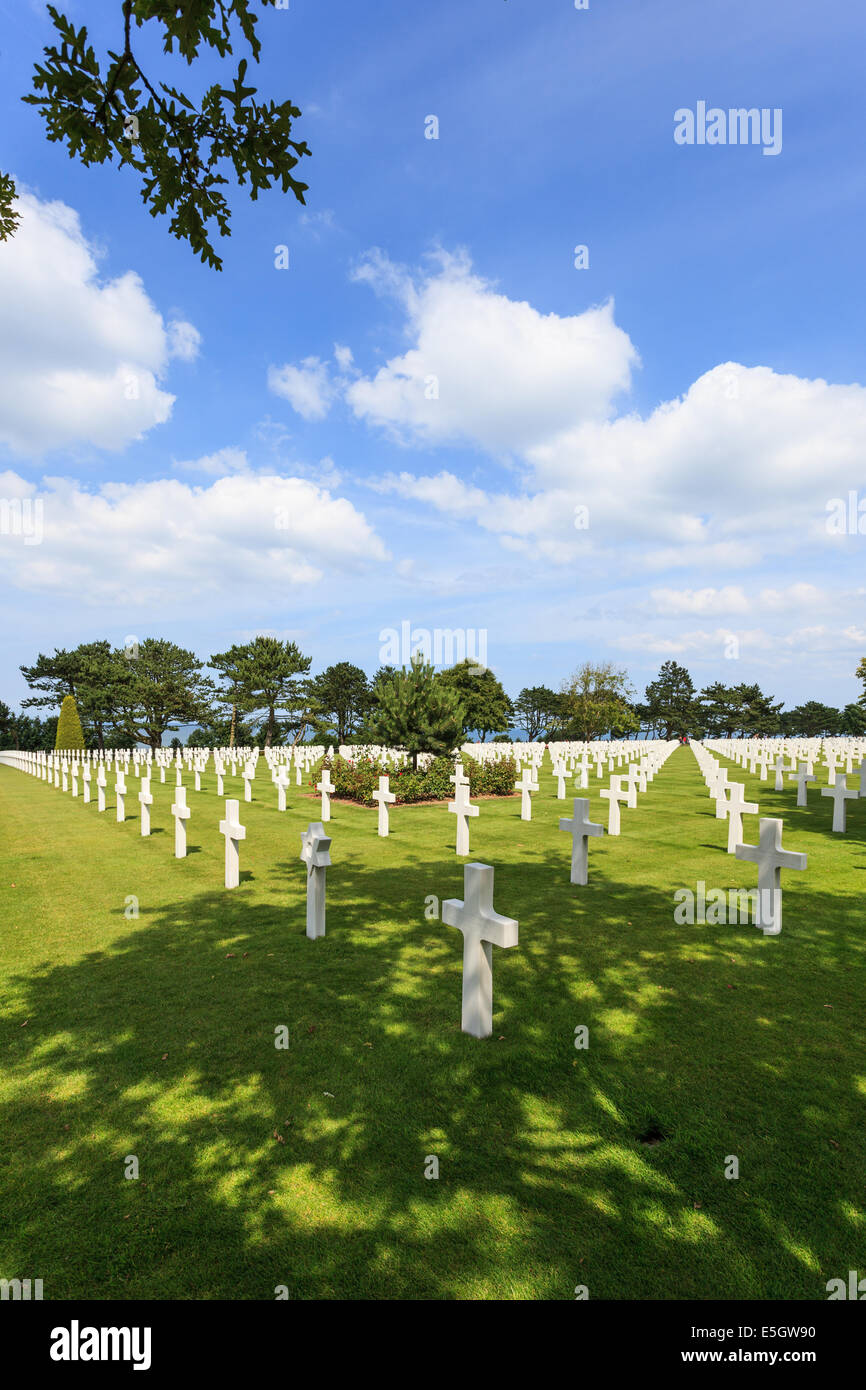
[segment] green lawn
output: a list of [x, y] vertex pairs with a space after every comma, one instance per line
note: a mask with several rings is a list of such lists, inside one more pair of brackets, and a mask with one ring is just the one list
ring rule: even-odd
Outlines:
[[[832, 804], [812, 787], [809, 809], [729, 765], [763, 813], [785, 817], [785, 846], [809, 853], [808, 872], [784, 875], [784, 932], [774, 939], [749, 926], [677, 926], [672, 915], [678, 887], [755, 887], [756, 867], [731, 858], [691, 750], [679, 747], [623, 824], [622, 837], [591, 841], [589, 886], [569, 885], [570, 838], [556, 828], [572, 802], [558, 802], [547, 762], [530, 824], [519, 821], [520, 799], [484, 800], [470, 830], [473, 858], [496, 866], [495, 907], [520, 921], [520, 946], [494, 954], [494, 1037], [481, 1043], [460, 1033], [461, 934], [424, 915], [427, 897], [462, 897], [462, 863], [454, 856], [455, 820], [441, 805], [391, 810], [391, 838], [378, 840], [376, 810], [334, 803], [326, 939], [306, 939], [300, 834], [319, 806], [292, 786], [284, 815], [261, 763], [253, 804], [244, 805], [242, 780], [225, 779], [247, 825], [238, 890], [225, 892], [215, 777], [189, 796], [189, 858], [173, 859], [172, 779], [153, 782], [152, 837], [139, 836], [137, 780], [129, 776], [128, 821], [116, 824], [111, 786], [106, 814], [30, 777], [0, 766], [2, 1077], [0, 1081], [0, 1276], [43, 1278], [45, 1298], [270, 1299], [285, 1284], [291, 1298], [570, 1299], [583, 1283], [592, 1299], [826, 1298], [825, 1281], [866, 1267], [866, 798], [849, 809], [849, 835], [831, 835]], [[606, 824], [607, 809], [591, 776], [592, 817]], [[125, 1156], [138, 1156], [140, 1179], [124, 1179]], [[425, 1156], [439, 1156], [440, 1179], [425, 1179]], [[727, 1155], [739, 1157], [740, 1179], [724, 1178]], [[289, 1050], [273, 1046], [277, 1026], [289, 1026]], [[574, 1031], [587, 1024], [591, 1045], [577, 1052]], [[124, 915], [130, 896], [141, 904], [137, 920]], [[745, 818], [746, 838], [757, 840], [757, 819]]]

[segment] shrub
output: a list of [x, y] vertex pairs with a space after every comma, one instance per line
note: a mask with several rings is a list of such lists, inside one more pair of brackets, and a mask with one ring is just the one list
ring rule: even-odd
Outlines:
[[75, 699], [72, 695], [67, 695], [63, 700], [57, 725], [55, 741], [55, 750], [81, 751], [85, 750], [85, 742]]
[[[434, 759], [425, 771], [413, 770], [410, 765], [396, 768], [367, 756], [352, 760], [337, 756], [331, 760], [330, 767], [335, 796], [373, 806], [372, 794], [377, 789], [379, 776], [388, 775], [390, 789], [396, 796], [396, 804], [408, 804], [421, 801], [450, 799], [453, 795], [453, 763], [449, 757], [443, 756]], [[489, 795], [512, 795], [517, 777], [516, 761], [511, 757], [494, 764], [482, 763], [471, 757], [463, 757], [464, 771], [469, 779], [470, 794]], [[311, 780], [312, 787], [321, 779], [318, 768]]]

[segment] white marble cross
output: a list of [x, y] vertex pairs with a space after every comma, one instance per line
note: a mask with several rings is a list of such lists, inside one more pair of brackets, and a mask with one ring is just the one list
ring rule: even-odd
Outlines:
[[493, 910], [494, 870], [492, 866], [476, 863], [464, 865], [464, 900], [450, 899], [442, 903], [442, 923], [462, 931], [464, 939], [461, 1027], [463, 1031], [477, 1038], [489, 1037], [492, 1032], [492, 946], [508, 948], [518, 945], [518, 922]]
[[281, 813], [286, 811], [286, 801], [287, 789], [289, 782], [289, 776], [288, 771], [285, 767], [281, 767], [277, 776], [278, 804], [278, 809]]
[[71, 793], [73, 797], [78, 797], [78, 764], [74, 761], [71, 768]]
[[795, 774], [789, 774], [789, 780], [793, 780], [797, 782], [798, 791], [797, 794], [797, 807], [805, 807], [808, 805], [807, 796], [807, 784], [816, 782], [816, 778], [809, 770], [808, 764], [802, 764], [799, 769]]
[[331, 863], [330, 855], [331, 839], [325, 834], [323, 822], [309, 824], [306, 831], [301, 833], [302, 846], [300, 857], [307, 867], [306, 935], [311, 939], [318, 939], [326, 934], [326, 872]]
[[389, 833], [389, 819], [388, 804], [396, 801], [396, 795], [389, 790], [389, 776], [379, 776], [378, 790], [372, 794], [372, 800], [378, 803], [378, 837], [387, 837]]
[[470, 794], [468, 782], [459, 782], [456, 787], [454, 801], [448, 803], [448, 812], [457, 815], [456, 854], [461, 857], [469, 854], [469, 837], [468, 818], [479, 816], [479, 808], [470, 804], [469, 799]]
[[83, 800], [84, 804], [89, 804], [91, 799], [91, 769], [89, 764], [85, 763], [82, 774], [83, 782]]
[[239, 841], [246, 839], [246, 829], [239, 821], [239, 801], [234, 799], [226, 799], [226, 818], [218, 824], [220, 832], [225, 838], [225, 888], [233, 888], [239, 886]]
[[521, 820], [530, 821], [532, 817], [531, 802], [531, 793], [534, 787], [531, 769], [523, 769], [521, 781], [515, 784], [515, 790], [521, 791]]
[[759, 814], [759, 804], [745, 801], [745, 785], [735, 782], [728, 785], [730, 796], [727, 802], [728, 822], [728, 835], [727, 852], [734, 855], [739, 844], [743, 843], [743, 835], [742, 820], [743, 814]]
[[124, 773], [118, 771], [116, 775], [115, 789], [116, 797], [116, 816], [117, 822], [123, 822], [125, 819], [125, 798], [127, 790]]
[[322, 816], [322, 822], [328, 822], [330, 819], [330, 796], [334, 792], [335, 787], [330, 778], [330, 769], [325, 767], [322, 773], [322, 779], [320, 783], [316, 785], [316, 790], [320, 792], [322, 796], [322, 802], [321, 806]]
[[583, 790], [588, 789], [588, 781], [589, 763], [587, 760], [587, 756], [585, 753], [581, 755], [581, 760], [575, 763], [574, 774], [579, 780], [573, 784], [578, 790]]
[[758, 909], [756, 925], [762, 928], [764, 934], [780, 934], [782, 927], [782, 896], [780, 874], [782, 868], [805, 870], [807, 866], [807, 854], [787, 851], [782, 848], [783, 820], [774, 818], [761, 818], [759, 825], [759, 842], [757, 846], [742, 844], [736, 847], [736, 858], [758, 863]]
[[175, 857], [186, 857], [187, 851], [187, 841], [185, 821], [191, 816], [191, 811], [186, 802], [186, 790], [183, 786], [176, 789], [175, 801], [171, 807], [171, 813], [175, 820]]
[[559, 818], [559, 830], [571, 833], [573, 841], [572, 850], [570, 883], [584, 885], [588, 882], [588, 836], [601, 836], [605, 832], [602, 825], [591, 822], [589, 818], [589, 799], [573, 798], [573, 819]]
[[619, 775], [611, 775], [609, 789], [602, 789], [599, 793], [600, 797], [609, 801], [608, 831], [609, 835], [620, 835], [620, 816], [619, 801], [628, 801], [628, 792], [621, 789], [622, 777]]
[[107, 783], [105, 765], [100, 762], [97, 775], [97, 784], [98, 812], [104, 812], [106, 808], [106, 798], [105, 791]]
[[464, 772], [462, 761], [458, 759], [455, 765], [455, 774], [449, 777], [449, 781], [455, 786], [455, 795], [458, 787], [462, 784], [469, 786], [469, 781]]
[[180, 787], [183, 785], [182, 776], [182, 765], [179, 761], [176, 765], [176, 787]]
[[728, 808], [727, 795], [727, 769], [721, 767], [716, 770], [716, 778], [713, 793], [716, 803], [716, 810], [715, 815], [718, 820], [726, 817]]
[[831, 797], [834, 803], [832, 831], [838, 833], [846, 833], [846, 801], [859, 799], [859, 791], [847, 788], [847, 778], [844, 774], [836, 777], [834, 785], [821, 789], [822, 796]]
[[153, 802], [153, 797], [150, 791], [150, 777], [142, 777], [138, 797], [141, 810], [141, 836], [150, 836], [150, 806]]
[[194, 770], [194, 790], [198, 792], [201, 790], [201, 772], [200, 767], [197, 766]]
[[245, 764], [243, 775], [244, 785], [244, 798], [246, 802], [252, 801], [252, 781], [255, 777], [255, 764], [250, 761]]
[[566, 770], [565, 761], [561, 759], [555, 762], [552, 775], [557, 778], [557, 799], [565, 799], [565, 780], [572, 778], [572, 773]]
[[639, 776], [639, 770], [637, 764], [629, 764], [627, 770], [626, 776], [627, 782], [627, 804], [630, 809], [636, 809], [637, 805], [637, 787]]
[[781, 753], [776, 759], [774, 764], [775, 778], [775, 785], [774, 790], [778, 792], [784, 790], [784, 775], [785, 769], [784, 765], [785, 761]]

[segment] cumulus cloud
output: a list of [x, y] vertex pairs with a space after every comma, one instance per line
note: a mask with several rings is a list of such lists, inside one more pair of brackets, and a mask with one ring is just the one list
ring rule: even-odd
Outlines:
[[201, 344], [201, 336], [197, 329], [189, 322], [181, 320], [172, 320], [168, 326], [168, 356], [185, 361], [192, 361], [198, 356]]
[[337, 391], [330, 378], [328, 366], [317, 357], [311, 356], [303, 360], [299, 366], [287, 364], [280, 367], [270, 366], [268, 373], [268, 387], [275, 394], [288, 400], [294, 410], [306, 420], [319, 420], [325, 418]]
[[0, 441], [17, 455], [41, 455], [48, 450], [83, 445], [118, 451], [170, 417], [174, 397], [161, 386], [170, 358], [189, 360], [197, 354], [201, 338], [193, 325], [177, 319], [167, 326], [148, 296], [140, 277], [131, 270], [109, 281], [100, 278], [96, 251], [84, 236], [77, 212], [61, 202], [44, 202], [25, 192], [17, 202], [22, 222], [16, 234], [0, 250]]
[[541, 313], [527, 303], [511, 300], [473, 271], [466, 255], [437, 254], [433, 271], [418, 280], [379, 252], [365, 258], [354, 277], [397, 299], [405, 313], [410, 349], [388, 361], [373, 377], [362, 377], [347, 386], [345, 395], [355, 414], [406, 442], [424, 444], [469, 442], [498, 455], [521, 451], [583, 420], [603, 420], [610, 414], [615, 396], [629, 387], [637, 355], [627, 334], [615, 324], [612, 302], [571, 316]]
[[37, 497], [41, 500], [44, 534], [40, 544], [26, 548], [17, 536], [0, 537], [0, 572], [18, 589], [46, 594], [75, 592], [83, 603], [137, 605], [177, 602], [179, 598], [217, 598], [227, 606], [254, 593], [275, 594], [287, 586], [311, 585], [324, 577], [358, 572], [387, 558], [384, 546], [362, 513], [349, 502], [305, 479], [260, 474], [223, 476], [207, 486], [191, 486], [174, 478], [134, 483], [108, 483], [91, 492], [72, 480], [46, 478], [39, 489], [8, 472], [0, 480], [6, 497]]

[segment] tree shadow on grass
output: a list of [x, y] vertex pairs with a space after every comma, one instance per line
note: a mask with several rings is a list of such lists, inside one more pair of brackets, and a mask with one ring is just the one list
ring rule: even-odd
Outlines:
[[[67, 965], [46, 964], [15, 981], [19, 1004], [0, 1024], [10, 1096], [0, 1109], [8, 1157], [0, 1172], [4, 1274], [44, 1278], [46, 1298], [271, 1298], [283, 1283], [293, 1298], [571, 1298], [576, 1283], [605, 1298], [822, 1298], [826, 1280], [862, 1263], [863, 936], [845, 924], [854, 900], [813, 893], [790, 903], [784, 935], [769, 939], [747, 926], [677, 926], [671, 892], [625, 885], [596, 864], [585, 889], [568, 884], [567, 856], [553, 852], [497, 868], [494, 906], [520, 921], [520, 946], [494, 953], [494, 1034], [480, 1043], [459, 1031], [462, 936], [423, 914], [428, 897], [462, 896], [462, 863], [421, 859], [409, 867], [376, 867], [350, 852], [328, 878], [328, 935], [316, 942], [303, 936], [303, 867], [292, 859], [276, 866], [271, 900], [254, 904], [240, 890], [206, 892], [142, 916], [114, 946]], [[126, 1155], [139, 1158], [140, 1180], [123, 1179]], [[739, 1158], [740, 1179], [723, 1176], [730, 1155]], [[439, 1158], [440, 1178], [424, 1178], [430, 1155]], [[588, 1028], [589, 1047], [574, 1047], [579, 1025]], [[274, 1046], [281, 1026], [288, 1027], [289, 1048]]]

